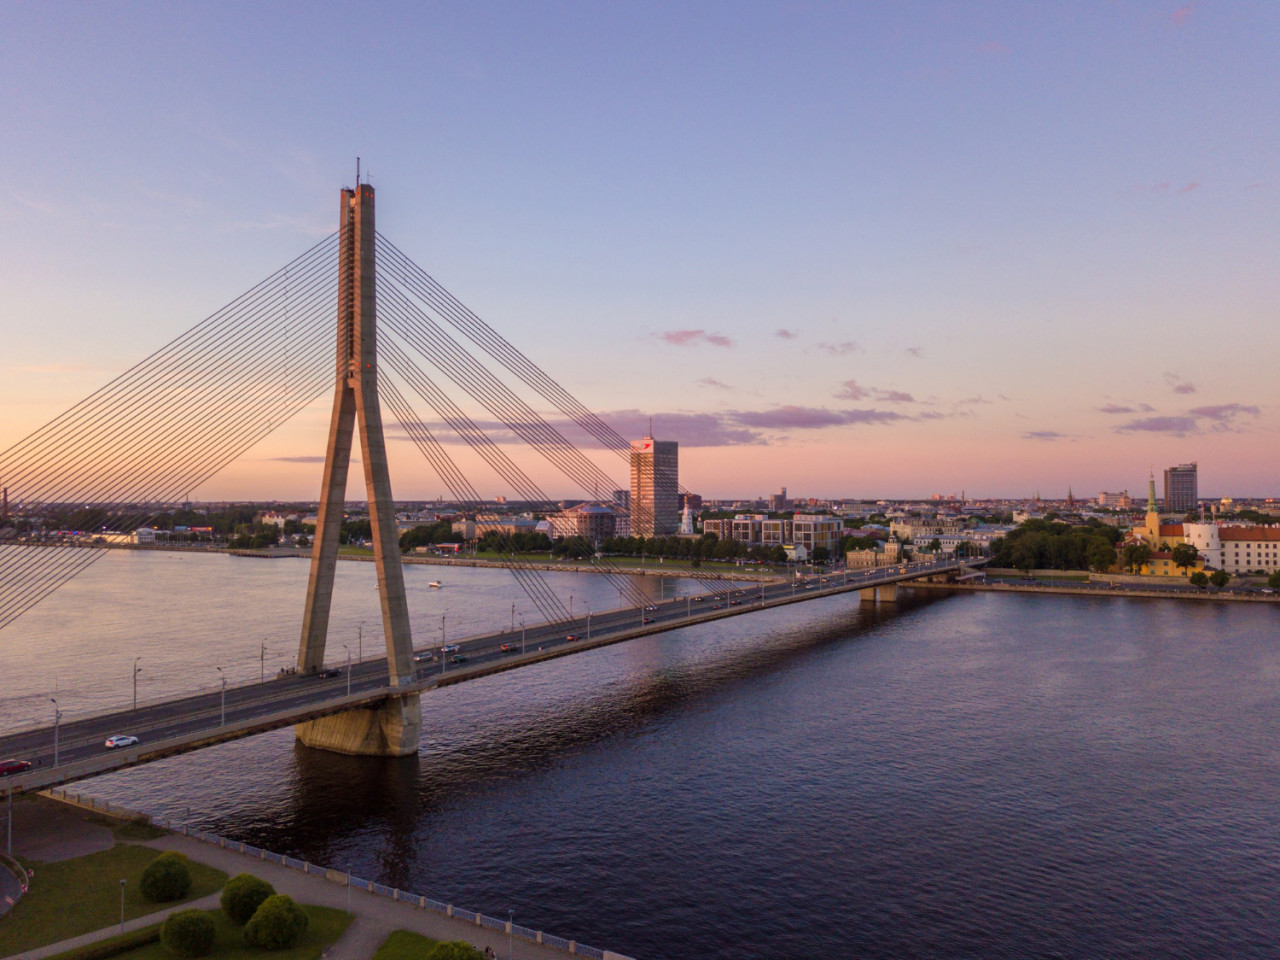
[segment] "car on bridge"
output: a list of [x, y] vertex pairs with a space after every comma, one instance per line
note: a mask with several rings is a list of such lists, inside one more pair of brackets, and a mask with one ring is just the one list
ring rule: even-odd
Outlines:
[[342, 670], [337, 667], [331, 667], [321, 671], [319, 675], [322, 678], [335, 678], [341, 676]]
[[503, 643], [500, 648], [500, 652], [508, 654], [518, 654], [520, 651], [519, 646], [513, 643]]
[[468, 658], [464, 655], [460, 654], [454, 654], [450, 659], [450, 663], [459, 664], [466, 663]]
[[8, 759], [0, 762], [0, 776], [14, 775], [31, 769], [32, 763], [28, 761], [16, 759]]
[[457, 644], [448, 644], [441, 647], [442, 654], [456, 653], [460, 650], [460, 646]]
[[414, 653], [413, 658], [414, 662], [420, 663], [433, 661], [435, 660], [435, 656], [433, 652], [429, 650], [423, 650]]
[[654, 622], [652, 618], [644, 617], [642, 620], [642, 624], [650, 624]]
[[105, 746], [108, 749], [124, 748], [138, 745], [140, 741], [138, 737], [130, 735], [116, 735], [106, 739]]

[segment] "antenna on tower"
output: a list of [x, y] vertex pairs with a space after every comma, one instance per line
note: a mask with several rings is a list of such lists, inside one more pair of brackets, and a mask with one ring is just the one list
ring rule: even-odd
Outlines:
[[356, 181], [357, 189], [360, 185], [360, 157], [357, 157], [356, 174]]

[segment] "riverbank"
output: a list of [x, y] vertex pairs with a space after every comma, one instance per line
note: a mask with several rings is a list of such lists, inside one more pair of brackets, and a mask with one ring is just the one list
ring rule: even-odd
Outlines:
[[918, 580], [908, 584], [909, 588], [955, 592], [996, 592], [1026, 594], [1049, 594], [1100, 597], [1173, 599], [1203, 602], [1231, 602], [1280, 604], [1280, 595], [1194, 588], [1182, 586], [1137, 586], [1126, 584], [1105, 582], [1093, 583], [1074, 581], [1063, 581], [1058, 583], [1032, 582], [973, 581], [958, 583], [934, 583]]
[[[401, 890], [392, 889], [339, 870], [299, 861], [68, 791], [54, 789], [29, 800], [20, 835], [32, 849], [68, 853], [68, 867], [118, 847], [118, 831], [147, 832], [141, 846], [157, 853], [174, 850], [222, 878], [247, 871], [303, 904], [341, 910], [353, 915], [352, 923], [327, 952], [328, 960], [368, 960], [393, 931], [406, 930], [437, 940], [464, 940], [479, 948], [491, 947], [505, 960], [508, 942], [519, 941], [519, 955], [526, 960], [555, 960], [569, 954], [601, 960], [629, 960], [622, 955], [578, 943]], [[115, 922], [70, 938], [9, 954], [13, 960], [42, 960], [120, 934], [123, 925]], [[122, 931], [129, 932], [157, 923], [176, 907], [141, 914], [130, 906]], [[218, 895], [203, 890], [183, 908], [218, 909]]]

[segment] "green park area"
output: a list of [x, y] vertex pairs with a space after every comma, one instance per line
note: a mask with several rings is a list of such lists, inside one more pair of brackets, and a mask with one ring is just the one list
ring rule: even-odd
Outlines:
[[460, 941], [441, 942], [407, 930], [399, 930], [391, 933], [373, 956], [372, 960], [483, 960], [483, 954], [479, 949]]
[[[308, 920], [307, 929], [300, 942], [291, 947], [272, 949], [248, 946], [244, 941], [243, 928], [218, 909], [202, 911], [213, 922], [215, 938], [211, 951], [203, 956], [224, 960], [319, 960], [327, 948], [343, 934], [352, 918], [342, 910], [311, 906], [302, 906]], [[149, 927], [58, 955], [51, 960], [102, 960], [108, 956], [122, 960], [173, 960], [174, 955], [159, 941], [161, 924]]]
[[[18, 861], [34, 875], [29, 889], [9, 913], [0, 918], [0, 956], [7, 956], [118, 924], [121, 918], [121, 880], [124, 879], [124, 918], [129, 921], [174, 904], [158, 904], [141, 895], [141, 874], [162, 851], [124, 841], [131, 839], [149, 839], [159, 831], [137, 824], [113, 825], [117, 843], [109, 849], [51, 863], [22, 859]], [[224, 872], [190, 861], [191, 888], [178, 903], [202, 898], [220, 890], [227, 878]]]

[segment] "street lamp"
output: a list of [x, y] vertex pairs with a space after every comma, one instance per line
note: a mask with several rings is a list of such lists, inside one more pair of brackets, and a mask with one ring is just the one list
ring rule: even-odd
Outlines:
[[509, 948], [508, 952], [509, 960], [514, 960], [513, 943], [513, 910], [509, 908], [509, 918], [507, 931], [509, 940]]
[[573, 614], [574, 596], [571, 594], [569, 598], [569, 609], [570, 619], [573, 620]]
[[357, 660], [362, 662], [363, 657], [362, 654], [362, 642], [363, 620], [358, 627], [358, 655]]
[[592, 613], [589, 603], [587, 607], [586, 632], [586, 638], [589, 642], [591, 638], [591, 621]]
[[221, 681], [221, 703], [220, 726], [225, 726], [225, 702], [226, 680], [225, 674], [222, 667], [218, 666], [215, 668], [220, 673]]
[[133, 711], [136, 712], [137, 708], [137, 678], [141, 669], [138, 665], [139, 660], [143, 658], [139, 656], [134, 658], [133, 663], [132, 679], [133, 689]]
[[56, 699], [50, 697], [50, 702], [54, 704], [55, 708], [54, 748], [53, 765], [56, 767], [59, 761], [59, 725], [62, 712], [58, 708]]
[[260, 644], [260, 683], [265, 682], [265, 638]]
[[349, 646], [343, 643], [343, 647], [346, 652], [347, 660], [347, 687], [346, 691], [348, 697], [351, 693], [351, 656]]
[[522, 617], [520, 623], [522, 635], [521, 644], [521, 650], [522, 656], [525, 652], [526, 630], [525, 621]]
[[122, 878], [120, 881], [120, 888], [121, 898], [120, 902], [121, 906], [120, 919], [120, 932], [122, 935], [124, 931], [125, 915], [125, 896], [126, 880]]
[[514, 632], [515, 618], [515, 602], [513, 602], [511, 606], [511, 631]]

